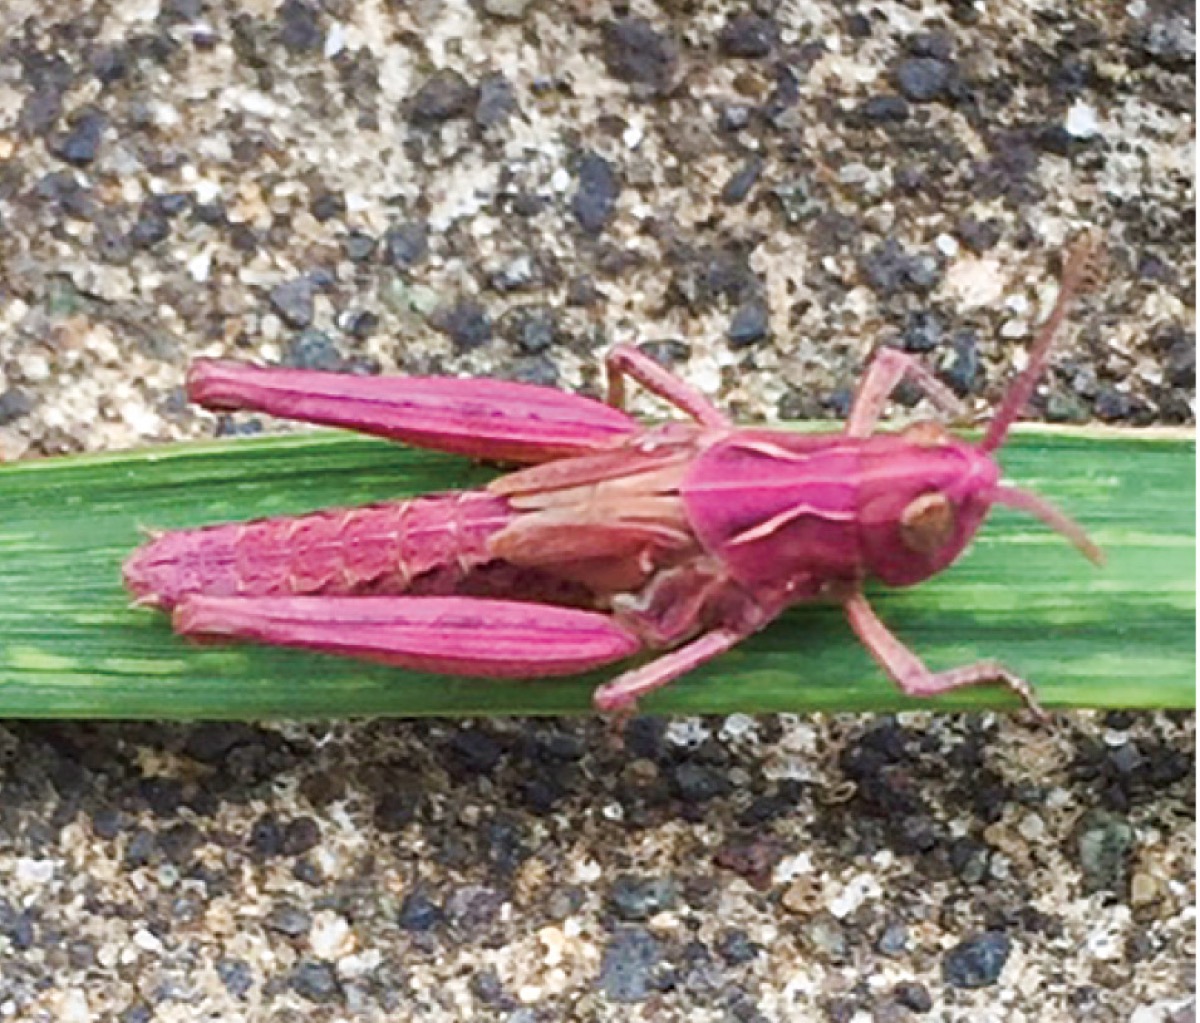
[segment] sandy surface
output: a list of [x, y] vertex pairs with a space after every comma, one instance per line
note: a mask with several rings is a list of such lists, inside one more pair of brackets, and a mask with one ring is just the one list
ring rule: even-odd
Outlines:
[[[179, 385], [191, 357], [221, 353], [323, 369], [488, 374], [595, 391], [597, 354], [617, 339], [641, 342], [743, 417], [840, 418], [866, 356], [881, 343], [913, 350], [980, 412], [997, 397], [1050, 297], [1063, 240], [1089, 225], [1108, 239], [1104, 280], [1084, 300], [1034, 411], [1053, 422], [1192, 423], [1194, 402], [1193, 21], [1186, 3], [998, 4], [666, 3], [432, 2], [93, 0], [61, 7], [7, 0], [0, 14], [0, 458], [32, 457], [280, 426], [188, 411]], [[1194, 733], [1191, 715], [1063, 715], [1052, 732], [1000, 717], [636, 720], [621, 734], [597, 722], [372, 723], [301, 726], [6, 725], [0, 740], [0, 1020], [646, 1020], [744, 1021], [1085, 1020], [1178, 1023], [1194, 1019]]]

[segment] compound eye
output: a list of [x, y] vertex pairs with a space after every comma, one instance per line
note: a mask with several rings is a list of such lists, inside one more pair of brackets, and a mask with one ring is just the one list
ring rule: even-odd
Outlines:
[[911, 550], [920, 554], [931, 555], [937, 552], [953, 538], [955, 523], [954, 508], [944, 494], [935, 491], [919, 496], [909, 503], [901, 515], [900, 532], [903, 543]]
[[902, 431], [901, 436], [907, 441], [920, 447], [934, 447], [944, 445], [951, 439], [950, 435], [943, 425], [935, 421], [927, 420], [913, 423]]

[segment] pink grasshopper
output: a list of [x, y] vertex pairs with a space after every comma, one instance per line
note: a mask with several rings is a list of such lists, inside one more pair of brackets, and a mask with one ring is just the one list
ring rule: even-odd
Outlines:
[[[251, 409], [318, 424], [346, 427], [437, 450], [528, 466], [477, 490], [161, 534], [133, 554], [124, 567], [125, 584], [139, 602], [171, 611], [176, 632], [205, 639], [241, 639], [306, 648], [440, 673], [500, 678], [567, 675], [617, 662], [646, 649], [661, 653], [598, 687], [593, 701], [599, 710], [618, 710], [733, 647], [795, 604], [823, 598], [841, 602], [853, 631], [904, 693], [925, 697], [988, 681], [1004, 683], [1036, 710], [1032, 686], [994, 660], [933, 672], [881, 623], [861, 591], [867, 578], [900, 588], [924, 581], [956, 561], [995, 503], [1032, 513], [1099, 564], [1101, 555], [1079, 526], [1033, 493], [1002, 484], [994, 457], [1032, 392], [1088, 258], [1082, 246], [1066, 262], [1056, 304], [978, 447], [952, 437], [935, 422], [920, 422], [895, 435], [873, 434], [886, 399], [907, 376], [940, 408], [955, 412], [958, 400], [927, 370], [899, 351], [881, 349], [861, 385], [843, 434], [811, 435], [738, 427], [701, 395], [635, 348], [619, 345], [607, 355], [608, 404], [532, 385], [483, 380], [360, 377], [199, 360], [187, 380], [190, 399], [212, 409]], [[693, 420], [646, 428], [622, 411], [626, 376], [678, 408]]]

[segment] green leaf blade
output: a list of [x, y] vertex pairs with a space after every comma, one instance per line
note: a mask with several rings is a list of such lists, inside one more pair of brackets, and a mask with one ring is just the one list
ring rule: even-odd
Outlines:
[[[493, 474], [464, 461], [344, 434], [311, 433], [0, 466], [0, 716], [62, 718], [229, 718], [588, 713], [591, 689], [607, 672], [576, 679], [505, 682], [437, 677], [318, 655], [252, 646], [200, 647], [173, 636], [163, 616], [130, 607], [120, 584], [120, 565], [148, 528], [171, 529], [479, 486]], [[1195, 646], [1194, 448], [1187, 438], [1038, 430], [1018, 433], [1002, 453], [1007, 478], [1045, 494], [1086, 525], [1108, 554], [1107, 567], [1097, 570], [1035, 521], [998, 509], [964, 558], [940, 577], [910, 591], [872, 592], [882, 617], [935, 669], [993, 656], [1035, 681], [1047, 707], [1194, 707]], [[1013, 707], [1012, 697], [996, 687], [981, 687], [935, 701], [907, 700], [874, 666], [833, 607], [800, 607], [740, 648], [644, 701], [647, 713], [704, 713]]]

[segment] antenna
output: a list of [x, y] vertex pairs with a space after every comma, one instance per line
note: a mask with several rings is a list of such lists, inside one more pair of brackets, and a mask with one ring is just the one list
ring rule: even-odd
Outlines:
[[1032, 347], [1028, 365], [1009, 387], [980, 445], [981, 449], [989, 452], [997, 450], [1003, 443], [1011, 426], [1023, 411], [1046, 365], [1054, 338], [1065, 317], [1072, 300], [1082, 285], [1088, 265], [1097, 246], [1095, 238], [1090, 232], [1076, 242], [1068, 251], [1061, 275], [1058, 295], [1050, 314], [1041, 327]]

